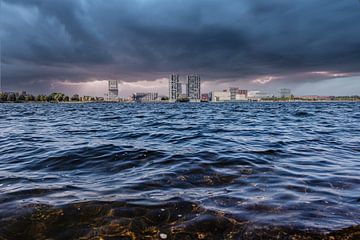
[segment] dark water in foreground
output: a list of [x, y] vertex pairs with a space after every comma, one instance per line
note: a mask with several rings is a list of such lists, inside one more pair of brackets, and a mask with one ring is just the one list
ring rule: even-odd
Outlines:
[[360, 103], [281, 103], [197, 104], [186, 103], [182, 104], [0, 104], [0, 239], [220, 239], [317, 238], [356, 239], [360, 234]]

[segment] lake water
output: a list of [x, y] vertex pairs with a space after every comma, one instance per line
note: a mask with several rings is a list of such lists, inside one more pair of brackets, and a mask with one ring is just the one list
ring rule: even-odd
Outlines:
[[132, 104], [91, 103], [87, 104], [0, 104], [0, 239], [134, 239], [223, 239], [288, 238], [294, 236], [320, 238], [333, 235], [341, 239], [343, 235], [356, 239], [360, 230], [360, 103], [218, 103]]

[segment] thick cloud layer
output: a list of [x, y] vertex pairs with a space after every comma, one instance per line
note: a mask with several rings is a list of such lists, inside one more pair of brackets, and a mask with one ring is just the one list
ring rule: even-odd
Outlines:
[[148, 80], [166, 77], [173, 72], [183, 74], [195, 72], [201, 74], [205, 80], [232, 80], [257, 81], [261, 84], [269, 82], [268, 75], [283, 82], [300, 81], [312, 81], [339, 76], [351, 76], [358, 75], [360, 71], [360, 3], [356, 0], [304, 0], [300, 1], [278, 0], [246, 0], [242, 1], [232, 0], [223, 1], [213, 0], [103, 0], [1, 0], [1, 59], [3, 84], [15, 88], [21, 86], [41, 86], [46, 89], [55, 81], [88, 81], [106, 79], [117, 79], [125, 81]]

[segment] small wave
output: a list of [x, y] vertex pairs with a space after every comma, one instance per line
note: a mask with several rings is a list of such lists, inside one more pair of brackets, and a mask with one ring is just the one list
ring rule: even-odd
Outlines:
[[[329, 229], [336, 229], [353, 225], [359, 218], [358, 206], [359, 166], [359, 107], [359, 103], [278, 103], [172, 104], [95, 104], [2, 104], [0, 110], [4, 117], [0, 121], [0, 197], [1, 201], [0, 212], [24, 202], [39, 202], [49, 204], [67, 204], [79, 200], [100, 200], [136, 199], [146, 201], [165, 199], [178, 196], [218, 211], [227, 211], [244, 216], [250, 221], [271, 225], [275, 220], [289, 225], [296, 224], [306, 227], [318, 226]], [[81, 230], [87, 231], [88, 226], [77, 225], [76, 220], [81, 220], [74, 208], [74, 222], [69, 214], [62, 226], [69, 228], [78, 228], [79, 235], [67, 235], [76, 237], [85, 236]], [[115, 209], [133, 220], [140, 212], [148, 212], [148, 208], [140, 205]], [[188, 221], [176, 223], [177, 229], [192, 229], [195, 225], [205, 229], [206, 222], [195, 216]], [[34, 224], [29, 219], [24, 222], [24, 229], [28, 224], [41, 230], [44, 225], [51, 232], [51, 223], [38, 222]], [[192, 235], [188, 238], [221, 238], [230, 232], [226, 230], [218, 235]], [[202, 219], [208, 219], [210, 231], [217, 227], [213, 215], [207, 212]], [[271, 209], [279, 207], [290, 211], [276, 213]], [[62, 237], [60, 223], [53, 230], [59, 229], [54, 235]], [[101, 229], [102, 225], [94, 220], [96, 224], [91, 230]], [[49, 206], [50, 210], [68, 208]], [[104, 220], [101, 208], [98, 220]], [[7, 217], [12, 217], [16, 212], [9, 211]], [[173, 232], [165, 232], [171, 240]], [[97, 204], [89, 204], [90, 208], [97, 208]], [[140, 236], [139, 230], [130, 236]], [[66, 185], [79, 187], [70, 190]], [[31, 238], [47, 239], [39, 235]], [[120, 215], [110, 221], [119, 221]], [[146, 225], [151, 231], [154, 225]], [[114, 226], [105, 222], [106, 227]], [[150, 235], [156, 239], [160, 236]]]
[[296, 117], [307, 117], [314, 116], [314, 114], [308, 112], [302, 111], [296, 111], [293, 115]]
[[165, 156], [162, 152], [143, 149], [135, 149], [131, 147], [126, 149], [112, 145], [103, 145], [95, 147], [85, 147], [63, 151], [56, 154], [56, 156], [49, 157], [45, 159], [30, 163], [30, 165], [25, 167], [33, 170], [56, 171], [70, 171], [74, 169], [80, 170], [101, 171], [115, 173], [130, 168], [137, 167], [142, 164], [146, 164], [151, 160], [161, 158]]
[[280, 155], [284, 153], [285, 152], [279, 149], [269, 149], [267, 150], [261, 150], [253, 151], [249, 152], [252, 153], [262, 155], [268, 155], [273, 156]]
[[230, 185], [235, 182], [238, 177], [237, 175], [219, 173], [209, 169], [201, 168], [198, 169], [194, 168], [190, 170], [182, 170], [186, 167], [182, 167], [174, 172], [159, 174], [155, 176], [151, 175], [147, 178], [144, 178], [138, 181], [138, 183], [131, 185], [130, 189], [145, 191], [153, 190], [158, 189], [170, 189], [174, 188], [181, 189], [199, 187], [204, 187], [211, 188]]
[[33, 198], [35, 197], [39, 197], [58, 192], [61, 192], [71, 190], [76, 190], [80, 188], [73, 186], [63, 186], [65, 187], [47, 188], [39, 188], [25, 189], [6, 193], [1, 195], [0, 198], [0, 203], [3, 203], [20, 199], [24, 199], [29, 197]]

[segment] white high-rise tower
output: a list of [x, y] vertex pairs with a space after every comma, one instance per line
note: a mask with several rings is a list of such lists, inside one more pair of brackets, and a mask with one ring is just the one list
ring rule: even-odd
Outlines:
[[116, 101], [118, 98], [118, 81], [116, 80], [109, 80], [108, 83], [108, 101]]
[[176, 101], [181, 93], [181, 84], [179, 80], [179, 75], [175, 74], [173, 74], [170, 76], [169, 83], [169, 101]]
[[200, 76], [198, 75], [189, 75], [187, 78], [187, 96], [190, 100], [191, 101], [200, 101], [201, 93], [201, 85]]

